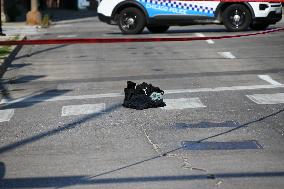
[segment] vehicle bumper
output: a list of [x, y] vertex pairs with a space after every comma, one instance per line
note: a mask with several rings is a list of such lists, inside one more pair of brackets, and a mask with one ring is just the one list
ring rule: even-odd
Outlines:
[[254, 19], [254, 23], [263, 23], [274, 24], [281, 20], [282, 18], [282, 11], [281, 13], [277, 13], [274, 11], [273, 11], [269, 13], [267, 17], [259, 17]]
[[98, 17], [101, 22], [104, 22], [110, 24], [112, 23], [111, 18], [111, 17], [106, 16], [100, 13], [99, 12]]

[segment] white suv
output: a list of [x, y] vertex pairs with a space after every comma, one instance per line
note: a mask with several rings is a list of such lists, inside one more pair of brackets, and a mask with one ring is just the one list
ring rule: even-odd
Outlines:
[[147, 27], [150, 32], [159, 33], [167, 31], [170, 26], [177, 25], [189, 25], [201, 20], [212, 20], [212, 21], [224, 24], [228, 31], [242, 31], [248, 29], [249, 27], [256, 30], [266, 29], [270, 24], [274, 24], [282, 19], [282, 7], [281, 3], [255, 2], [231, 2], [209, 1], [176, 0], [175, 0], [101, 0], [98, 9], [98, 15], [100, 20], [109, 24], [117, 24], [122, 32], [125, 34], [137, 34], [142, 32], [145, 26]]

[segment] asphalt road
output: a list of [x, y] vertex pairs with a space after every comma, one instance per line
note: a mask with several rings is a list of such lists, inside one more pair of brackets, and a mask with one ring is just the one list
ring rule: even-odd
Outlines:
[[[2, 98], [0, 113], [0, 188], [149, 188], [153, 189], [192, 188], [258, 188], [282, 188], [284, 184], [284, 128], [284, 54], [284, 32], [276, 32], [271, 34], [231, 39], [208, 41], [181, 42], [104, 44], [82, 45], [45, 45], [24, 46], [15, 59], [2, 80], [10, 95]], [[39, 30], [27, 37], [34, 39], [90, 37], [123, 37], [116, 26], [109, 26], [99, 22], [96, 17], [58, 22], [50, 28]], [[138, 82], [148, 82], [166, 91], [164, 98], [168, 105], [163, 109], [150, 109], [138, 111], [121, 107], [126, 80]], [[198, 25], [185, 27], [172, 27], [166, 34], [150, 34], [145, 30], [142, 35], [128, 37], [211, 36], [232, 35], [219, 25]], [[272, 28], [284, 26], [282, 22]]]

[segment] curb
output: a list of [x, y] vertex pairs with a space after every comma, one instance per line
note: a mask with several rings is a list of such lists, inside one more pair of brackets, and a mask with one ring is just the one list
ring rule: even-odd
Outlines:
[[[0, 79], [2, 78], [8, 67], [14, 59], [22, 47], [24, 45], [13, 45], [12, 48], [11, 53], [8, 54], [10, 55], [5, 56], [2, 61], [0, 59]], [[26, 40], [26, 36], [22, 36], [20, 40], [18, 41]]]

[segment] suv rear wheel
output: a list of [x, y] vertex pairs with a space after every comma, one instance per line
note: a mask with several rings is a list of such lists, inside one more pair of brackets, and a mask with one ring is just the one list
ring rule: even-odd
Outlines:
[[119, 14], [118, 19], [118, 23], [119, 27], [123, 34], [137, 34], [142, 32], [145, 26], [146, 22], [144, 14], [138, 9], [134, 7], [130, 7], [123, 9]]
[[252, 19], [251, 13], [250, 12], [246, 6], [241, 4], [231, 4], [233, 5], [229, 5], [224, 11], [222, 15], [222, 19], [224, 24], [228, 31], [236, 32], [238, 31], [242, 31], [246, 30], [250, 26]]

